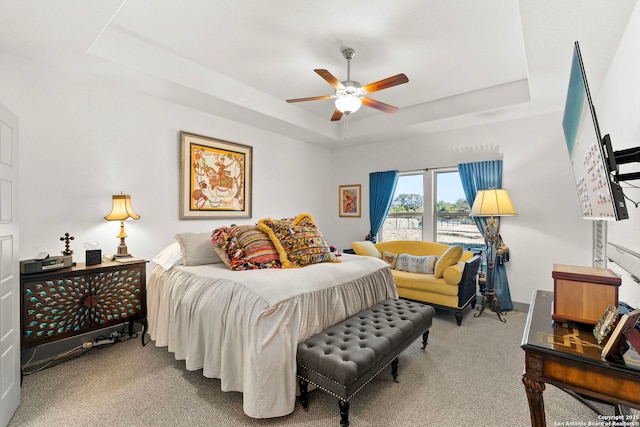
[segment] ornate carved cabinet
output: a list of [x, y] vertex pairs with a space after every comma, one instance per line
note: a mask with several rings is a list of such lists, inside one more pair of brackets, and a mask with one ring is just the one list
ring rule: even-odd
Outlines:
[[73, 267], [60, 270], [28, 275], [21, 275], [21, 294], [22, 348], [24, 349], [111, 326], [128, 322], [130, 333], [134, 320], [146, 326], [146, 261], [136, 261], [131, 263], [111, 262], [90, 266], [80, 263]]

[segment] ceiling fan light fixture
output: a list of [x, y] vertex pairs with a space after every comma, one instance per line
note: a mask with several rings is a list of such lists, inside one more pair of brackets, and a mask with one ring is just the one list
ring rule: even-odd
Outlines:
[[368, 97], [368, 94], [402, 84], [406, 83], [409, 81], [406, 75], [402, 73], [363, 86], [356, 81], [352, 81], [350, 75], [350, 62], [354, 55], [355, 51], [351, 48], [347, 48], [342, 51], [343, 56], [347, 59], [347, 77], [346, 81], [340, 81], [332, 74], [328, 70], [322, 69], [314, 69], [314, 71], [335, 89], [334, 95], [328, 95], [291, 99], [287, 99], [286, 102], [290, 103], [306, 101], [323, 100], [333, 98], [335, 99], [335, 110], [330, 121], [339, 121], [344, 115], [348, 115], [358, 110], [363, 103], [367, 106], [386, 113], [395, 113], [400, 109]]
[[336, 109], [345, 114], [349, 114], [357, 111], [362, 104], [361, 97], [367, 94], [358, 82], [346, 80], [348, 81], [341, 82], [344, 87], [336, 89], [336, 98], [335, 105]]
[[337, 98], [335, 101], [335, 105], [336, 109], [343, 113], [348, 114], [355, 112], [359, 109], [362, 103], [359, 97], [351, 95], [346, 96]]

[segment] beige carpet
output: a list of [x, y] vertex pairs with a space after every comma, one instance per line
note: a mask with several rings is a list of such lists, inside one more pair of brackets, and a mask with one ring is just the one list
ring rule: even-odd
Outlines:
[[[293, 413], [282, 418], [257, 420], [247, 417], [242, 410], [242, 394], [221, 392], [219, 380], [203, 378], [200, 371], [190, 372], [164, 348], [157, 348], [151, 343], [143, 348], [137, 338], [106, 348], [94, 349], [82, 356], [24, 378], [21, 404], [9, 426], [307, 426], [339, 426], [338, 400], [319, 390], [310, 392], [310, 410], [306, 413], [298, 403]], [[351, 400], [351, 426], [530, 426], [528, 405], [521, 379], [524, 357], [520, 345], [526, 318], [526, 313], [510, 312], [505, 324], [499, 322], [495, 314], [488, 311], [476, 319], [468, 310], [461, 327], [457, 327], [452, 313], [439, 310], [434, 320], [426, 352], [422, 351], [417, 341], [400, 356], [399, 383], [394, 383], [386, 370]], [[548, 426], [558, 423], [599, 421], [595, 413], [565, 393], [548, 385], [544, 394]], [[613, 407], [603, 406], [612, 415]]]

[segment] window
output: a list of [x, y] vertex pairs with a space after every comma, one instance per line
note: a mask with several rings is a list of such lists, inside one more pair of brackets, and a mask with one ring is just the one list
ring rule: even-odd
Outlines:
[[464, 193], [458, 171], [454, 169], [435, 170], [404, 173], [400, 174], [389, 213], [378, 237], [378, 241], [403, 240], [434, 241], [451, 245], [456, 244], [462, 245], [464, 249], [473, 251], [484, 247], [484, 238], [478, 230], [474, 220], [469, 216], [470, 208]]
[[469, 216], [471, 211], [470, 206], [466, 198], [458, 171], [439, 171], [435, 172], [436, 189], [435, 193], [437, 202], [434, 210], [436, 239], [437, 242], [451, 245], [455, 244], [462, 245], [465, 250], [478, 250], [484, 247], [484, 239], [477, 227], [474, 220]]
[[423, 240], [423, 210], [424, 188], [424, 178], [423, 173], [400, 174], [393, 197], [389, 213], [382, 226], [378, 240], [381, 241], [404, 240], [415, 240], [419, 241]]

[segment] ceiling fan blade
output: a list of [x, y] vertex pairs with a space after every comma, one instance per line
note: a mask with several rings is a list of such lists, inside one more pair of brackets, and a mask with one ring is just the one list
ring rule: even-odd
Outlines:
[[324, 79], [333, 87], [336, 89], [343, 89], [344, 87], [340, 81], [327, 70], [323, 69], [314, 69], [314, 71]]
[[367, 97], [362, 97], [361, 100], [363, 105], [374, 108], [386, 113], [393, 113], [398, 112], [399, 108], [384, 103]]
[[331, 121], [338, 121], [342, 119], [343, 113], [340, 111], [336, 109], [333, 114], [331, 118]]
[[293, 99], [286, 100], [287, 103], [291, 103], [307, 101], [320, 100], [329, 99], [335, 97], [332, 95], [327, 95], [323, 96], [319, 96], [303, 98]]
[[398, 85], [406, 83], [409, 81], [407, 76], [402, 73], [367, 85], [366, 84], [363, 88], [369, 93], [375, 92], [384, 89]]

